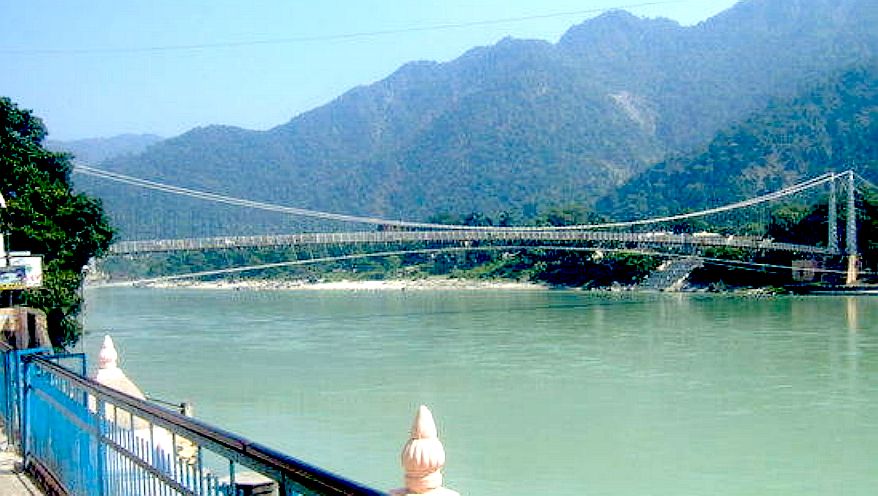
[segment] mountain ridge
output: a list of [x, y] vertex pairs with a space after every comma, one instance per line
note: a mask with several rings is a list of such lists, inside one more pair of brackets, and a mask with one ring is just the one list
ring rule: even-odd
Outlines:
[[826, 172], [852, 169], [868, 178], [878, 177], [878, 132], [878, 61], [867, 65], [844, 71], [790, 100], [775, 100], [764, 110], [718, 133], [712, 141], [699, 151], [669, 158], [648, 169], [597, 203], [598, 209], [606, 214], [627, 219], [678, 213], [687, 209], [696, 210], [709, 208], [768, 193]]
[[[688, 28], [666, 20], [645, 20], [615, 11], [572, 27], [555, 45], [544, 41], [505, 39], [490, 47], [474, 48], [453, 61], [408, 63], [380, 82], [350, 90], [333, 101], [264, 132], [227, 128], [202, 128], [160, 143], [138, 156], [111, 160], [101, 165], [108, 169], [257, 200], [349, 213], [421, 219], [441, 211], [494, 213], [507, 210], [523, 215], [556, 203], [591, 203], [670, 154], [690, 151], [709, 141], [715, 132], [760, 108], [773, 98], [790, 96], [828, 73], [878, 53], [878, 37], [869, 26], [875, 15], [866, 0], [832, 2], [795, 0], [787, 8], [766, 0], [748, 0], [710, 20]], [[222, 234], [236, 229], [281, 230], [289, 227], [260, 216], [236, 214], [225, 220], [199, 206], [184, 205], [204, 210], [206, 218], [199, 226], [167, 229], [166, 236]], [[135, 211], [163, 219], [178, 201], [149, 202], [85, 179], [80, 185], [104, 198], [111, 213], [123, 209], [131, 220]], [[155, 228], [141, 229], [127, 219], [122, 226], [123, 237], [154, 236]]]
[[96, 163], [124, 155], [137, 154], [144, 151], [150, 146], [164, 139], [163, 137], [153, 134], [147, 134], [127, 133], [108, 137], [89, 138], [74, 140], [47, 140], [46, 145], [49, 150], [70, 153], [81, 162]]

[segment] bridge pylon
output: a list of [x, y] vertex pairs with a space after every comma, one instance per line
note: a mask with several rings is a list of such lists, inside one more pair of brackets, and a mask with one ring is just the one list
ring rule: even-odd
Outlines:
[[846, 285], [855, 285], [859, 278], [859, 265], [860, 259], [857, 246], [857, 239], [858, 235], [857, 230], [856, 193], [855, 174], [853, 170], [849, 170], [844, 174], [847, 179], [847, 206], [846, 243], [847, 267]]
[[838, 214], [837, 197], [837, 187], [836, 182], [839, 175], [833, 174], [829, 184], [830, 189], [829, 193], [828, 210], [828, 217], [827, 222], [828, 226], [827, 241], [827, 245], [830, 250], [835, 253], [839, 252]]

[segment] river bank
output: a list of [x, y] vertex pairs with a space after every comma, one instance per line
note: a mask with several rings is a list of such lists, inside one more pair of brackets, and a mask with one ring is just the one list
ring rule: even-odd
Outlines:
[[[157, 289], [190, 289], [212, 291], [334, 291], [361, 292], [396, 291], [471, 291], [490, 290], [513, 291], [543, 291], [555, 289], [577, 290], [590, 292], [607, 293], [636, 292], [656, 292], [652, 290], [644, 290], [636, 286], [613, 285], [608, 287], [588, 288], [557, 286], [536, 282], [495, 279], [480, 279], [437, 277], [410, 279], [364, 280], [351, 280], [345, 279], [332, 281], [322, 280], [313, 281], [305, 280], [261, 279], [202, 281], [204, 280], [177, 280], [136, 283], [134, 287]], [[774, 296], [785, 293], [777, 288], [724, 288], [719, 290], [706, 286], [687, 285], [675, 292], [684, 293], [720, 293], [751, 297]], [[88, 288], [131, 286], [125, 283], [92, 281], [88, 283]]]
[[[143, 284], [142, 287], [165, 289], [178, 288], [209, 290], [236, 290], [240, 291], [293, 290], [350, 291], [410, 291], [465, 290], [547, 290], [549, 286], [542, 284], [530, 282], [467, 279], [439, 277], [415, 279], [361, 280], [316, 281], [294, 280], [274, 280], [270, 279], [199, 281], [184, 280], [178, 281], [160, 281]], [[98, 284], [93, 287], [102, 286]]]

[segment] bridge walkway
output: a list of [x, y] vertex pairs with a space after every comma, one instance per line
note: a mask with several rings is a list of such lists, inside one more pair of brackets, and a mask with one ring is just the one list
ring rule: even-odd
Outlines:
[[374, 231], [307, 233], [279, 235], [244, 236], [132, 241], [117, 242], [110, 247], [109, 254], [118, 255], [159, 252], [279, 246], [299, 246], [341, 244], [422, 243], [481, 242], [577, 242], [608, 243], [699, 248], [717, 247], [783, 251], [819, 255], [837, 255], [838, 251], [823, 247], [774, 242], [770, 239], [752, 236], [722, 236], [717, 234], [705, 235], [683, 233], [657, 232], [642, 233], [572, 230], [539, 230], [522, 228], [497, 231], [474, 230], [430, 231]]

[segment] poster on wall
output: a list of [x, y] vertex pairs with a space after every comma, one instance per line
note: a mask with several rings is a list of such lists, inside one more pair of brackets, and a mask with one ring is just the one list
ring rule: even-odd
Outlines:
[[10, 256], [8, 266], [5, 260], [0, 268], [0, 290], [20, 290], [41, 287], [43, 282], [42, 261], [42, 256]]
[[0, 290], [17, 290], [26, 289], [26, 269], [22, 266], [9, 266], [7, 267], [0, 267]]

